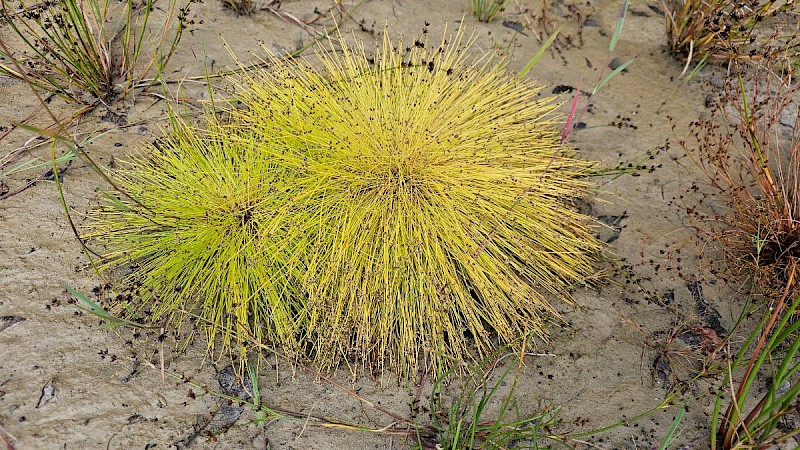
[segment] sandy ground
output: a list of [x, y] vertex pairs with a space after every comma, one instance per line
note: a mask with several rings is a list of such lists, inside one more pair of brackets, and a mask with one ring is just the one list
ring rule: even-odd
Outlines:
[[[597, 179], [601, 194], [585, 206], [610, 227], [598, 230], [625, 275], [597, 290], [576, 290], [577, 308], [561, 307], [568, 327], [553, 330], [553, 340], [536, 348], [538, 355], [527, 357], [516, 388], [520, 412], [530, 415], [549, 407], [560, 407], [561, 432], [581, 432], [624, 421], [657, 406], [694, 361], [661, 352], [679, 316], [723, 332], [734, 320], [743, 300], [702, 269], [701, 252], [673, 199], [685, 193], [698, 175], [674, 162], [683, 153], [672, 143], [671, 116], [679, 134], [706, 109], [703, 83], [675, 84], [683, 66], [665, 52], [664, 18], [658, 7], [633, 3], [614, 56], [624, 61], [638, 54], [639, 59], [595, 97], [573, 142], [583, 157], [611, 167], [653, 153], [654, 173]], [[1, 449], [141, 449], [196, 448], [359, 449], [407, 448], [412, 443], [401, 436], [322, 428], [300, 421], [277, 420], [258, 425], [252, 408], [239, 408], [182, 381], [160, 374], [161, 354], [166, 372], [176, 373], [219, 392], [247, 395], [231, 378], [225, 362], [203, 358], [204, 343], [195, 341], [185, 352], [175, 352], [168, 338], [163, 354], [151, 336], [133, 337], [129, 331], [110, 331], [71, 304], [65, 285], [89, 293], [102, 283], [83, 267], [86, 260], [66, 221], [54, 182], [44, 179], [25, 191], [0, 201], [0, 403]], [[375, 0], [364, 2], [341, 27], [368, 41], [388, 24], [392, 32], [416, 36], [428, 21], [434, 34], [461, 23], [477, 32], [476, 52], [511, 46], [512, 69], [519, 70], [538, 49], [541, 37], [561, 23], [567, 23], [561, 38], [530, 74], [569, 101], [573, 86], [590, 92], [608, 61], [608, 49], [621, 1], [554, 2], [544, 22], [539, 1], [514, 0], [502, 18], [486, 25], [465, 14], [465, 1]], [[192, 23], [166, 73], [171, 81], [202, 74], [204, 61], [215, 69], [232, 63], [222, 43], [227, 42], [244, 61], [260, 53], [259, 41], [276, 50], [292, 50], [312, 38], [307, 31], [264, 10], [248, 17], [237, 17], [213, 0], [191, 6]], [[380, 429], [396, 421], [314, 376], [268, 358], [259, 378], [264, 404], [307, 415], [333, 417]], [[110, 111], [100, 108], [79, 125], [83, 131], [111, 130], [86, 148], [101, 167], [134, 150], [139, 142], [157, 137], [166, 106], [155, 97], [139, 94], [134, 103], [128, 98]], [[648, 449], [658, 445], [677, 409], [667, 408], [574, 443], [577, 447]], [[712, 384], [697, 382], [685, 394], [688, 410], [672, 448], [708, 448]], [[336, 375], [338, 382], [397, 415], [409, 418], [409, 399], [418, 389], [384, 380], [350, 379], [345, 369]], [[64, 192], [77, 221], [105, 187], [99, 176], [80, 161], [63, 173]], [[0, 125], [8, 126], [36, 107], [37, 101], [24, 84], [0, 77]], [[304, 21], [330, 6], [329, 1], [286, 0], [281, 9]], [[19, 130], [0, 141], [0, 156], [18, 148], [31, 136]], [[186, 80], [183, 94], [196, 101], [205, 97], [203, 87]], [[5, 181], [11, 189], [19, 188], [35, 171]], [[524, 36], [504, 25], [503, 20], [524, 25]], [[55, 101], [52, 108], [68, 115], [70, 108]], [[669, 348], [686, 348], [678, 339]]]

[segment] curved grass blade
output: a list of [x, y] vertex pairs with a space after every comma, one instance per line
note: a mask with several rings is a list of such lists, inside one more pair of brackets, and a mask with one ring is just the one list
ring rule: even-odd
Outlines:
[[92, 300], [84, 294], [66, 285], [65, 289], [78, 300], [78, 308], [98, 317], [103, 320], [108, 322], [105, 326], [112, 328], [126, 326], [140, 328], [161, 328], [158, 326], [149, 326], [117, 317], [111, 315], [100, 305]]
[[666, 450], [671, 442], [673, 441], [676, 430], [686, 411], [685, 407], [681, 407], [667, 431], [659, 445], [658, 450]]
[[624, 70], [632, 63], [637, 59], [639, 55], [638, 55], [627, 61], [615, 69], [603, 78], [595, 87], [591, 95], [593, 96], [595, 94], [609, 81], [615, 76], [620, 73]]
[[528, 74], [531, 70], [541, 58], [547, 50], [553, 43], [563, 27], [563, 24], [553, 32], [544, 43], [537, 52], [526, 65], [518, 75], [518, 78], [521, 78]]
[[615, 30], [610, 42], [609, 49], [612, 53], [613, 52], [617, 44], [622, 31], [623, 26], [625, 17], [626, 16], [629, 4], [629, 0], [625, 0], [622, 6]]

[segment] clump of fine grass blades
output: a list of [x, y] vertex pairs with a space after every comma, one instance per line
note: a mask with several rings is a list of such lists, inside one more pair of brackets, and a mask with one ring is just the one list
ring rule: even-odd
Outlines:
[[568, 288], [590, 276], [599, 245], [590, 232], [588, 218], [576, 212], [572, 201], [587, 194], [590, 163], [575, 158], [571, 149], [561, 146], [554, 99], [539, 96], [540, 86], [512, 74], [498, 61], [472, 58], [460, 46], [460, 31], [451, 44], [429, 45], [418, 40], [408, 48], [385, 37], [373, 56], [359, 46], [345, 46], [339, 51], [320, 49], [321, 71], [301, 61], [282, 62], [274, 58], [270, 70], [248, 71], [239, 79], [236, 97], [242, 107], [229, 108], [226, 121], [218, 125], [209, 113], [210, 133], [185, 127], [168, 139], [169, 144], [121, 171], [119, 185], [131, 198], [121, 196], [94, 213], [91, 237], [113, 249], [105, 258], [108, 268], [125, 263], [137, 264], [135, 278], [149, 293], [146, 302], [159, 298], [158, 315], [177, 313], [176, 305], [193, 305], [209, 323], [210, 337], [230, 329], [261, 332], [264, 337], [304, 348], [324, 370], [348, 360], [363, 368], [413, 374], [423, 353], [439, 368], [470, 357], [471, 349], [484, 356], [499, 343], [510, 343], [529, 333], [542, 335], [545, 321], [556, 315], [548, 295], [569, 299]]
[[499, 14], [504, 11], [506, 4], [508, 0], [468, 0], [468, 7], [479, 21], [484, 22], [490, 22]]
[[184, 28], [188, 5], [178, 11], [175, 0], [167, 0], [159, 13], [162, 23], [155, 23], [154, 0], [135, 1], [89, 0], [48, 0], [35, 3], [19, 2], [16, 10], [7, 2], [1, 2], [0, 22], [9, 26], [19, 40], [19, 48], [11, 48], [5, 44], [0, 47], [0, 74], [24, 80], [44, 91], [85, 104], [108, 103], [124, 97], [134, 89], [147, 87], [158, 81], [165, 65], [173, 54]]
[[[499, 376], [491, 376], [503, 356], [479, 362], [476, 366], [469, 366], [461, 391], [446, 403], [444, 392], [448, 379], [455, 372], [451, 369], [434, 380], [429, 411], [431, 423], [428, 427], [433, 436], [418, 432], [415, 449], [442, 448], [457, 450], [520, 448], [539, 448], [539, 441], [549, 441], [569, 447], [567, 435], [557, 436], [552, 433], [552, 429], [560, 425], [559, 409], [550, 407], [529, 416], [521, 414], [516, 389], [522, 363], [508, 365]], [[493, 403], [498, 404], [496, 413], [490, 413]]]
[[226, 9], [233, 11], [236, 15], [243, 16], [250, 15], [256, 12], [257, 8], [256, 2], [252, 0], [220, 0], [221, 5]]
[[275, 162], [265, 156], [259, 144], [230, 133], [208, 114], [204, 130], [198, 130], [173, 117], [171, 132], [146, 154], [130, 159], [127, 168], [116, 172], [113, 178], [120, 191], [108, 194], [101, 208], [90, 211], [91, 224], [86, 237], [107, 247], [99, 269], [106, 270], [122, 267], [128, 274], [124, 280], [135, 301], [118, 303], [112, 313], [133, 317], [144, 314], [155, 322], [165, 318], [178, 325], [188, 316], [196, 317], [207, 334], [209, 349], [213, 351], [216, 337], [222, 336], [223, 349], [231, 349], [231, 336], [291, 346], [291, 335], [296, 318], [295, 295], [289, 282], [292, 256], [282, 248], [290, 240], [280, 210], [285, 209], [274, 192], [291, 179], [274, 171]]
[[799, 11], [793, 1], [767, 0], [750, 0], [746, 1], [730, 0], [663, 0], [666, 13], [666, 31], [670, 53], [687, 58], [687, 64], [693, 60], [701, 61], [712, 60], [759, 60], [765, 57], [785, 57], [796, 58], [798, 54], [797, 28], [793, 16]]
[[[748, 336], [738, 353], [733, 357], [716, 399], [711, 422], [711, 449], [771, 448], [779, 446], [800, 432], [789, 424], [797, 420], [797, 413], [800, 406], [800, 384], [795, 381], [800, 367], [798, 360], [800, 353], [800, 321], [795, 319], [800, 305], [800, 295], [792, 299], [787, 296], [791, 290], [788, 285], [783, 295], [770, 310], [762, 313], [761, 320]], [[764, 389], [756, 389], [759, 380], [768, 380]]]

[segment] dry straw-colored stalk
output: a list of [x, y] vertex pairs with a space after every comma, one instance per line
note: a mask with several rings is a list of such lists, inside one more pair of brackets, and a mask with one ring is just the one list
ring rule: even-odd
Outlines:
[[223, 124], [208, 116], [207, 132], [178, 125], [159, 147], [118, 173], [119, 184], [133, 199], [119, 196], [94, 213], [91, 237], [112, 249], [105, 258], [108, 269], [126, 263], [137, 264], [130, 279], [142, 285], [146, 303], [158, 298], [156, 318], [176, 313], [177, 308], [194, 310], [210, 324], [209, 343], [221, 331], [227, 340], [241, 331], [304, 350], [325, 370], [348, 360], [363, 368], [413, 374], [423, 357], [440, 367], [491, 351], [497, 343], [509, 343], [526, 334], [542, 335], [545, 319], [557, 316], [547, 298], [569, 299], [568, 289], [590, 276], [599, 246], [589, 229], [590, 219], [575, 211], [573, 201], [588, 194], [590, 163], [575, 158], [572, 150], [561, 145], [554, 99], [540, 96], [539, 85], [510, 73], [504, 63], [487, 58], [473, 59], [461, 45], [460, 30], [451, 42], [395, 44], [386, 35], [373, 55], [360, 46], [345, 46], [340, 50], [319, 48], [320, 71], [303, 61], [281, 62], [274, 58], [269, 70], [249, 71], [237, 79], [238, 108], [229, 108]]

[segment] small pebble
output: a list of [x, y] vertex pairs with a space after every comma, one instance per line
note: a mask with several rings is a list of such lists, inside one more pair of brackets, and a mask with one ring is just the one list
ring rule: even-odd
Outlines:
[[586, 27], [598, 27], [598, 24], [596, 20], [590, 17], [585, 20], [584, 25]]
[[[617, 68], [621, 66], [626, 62], [621, 59], [616, 57], [610, 61], [609, 66], [612, 70], [616, 70]], [[627, 72], [627, 69], [623, 69], [622, 72]]]

